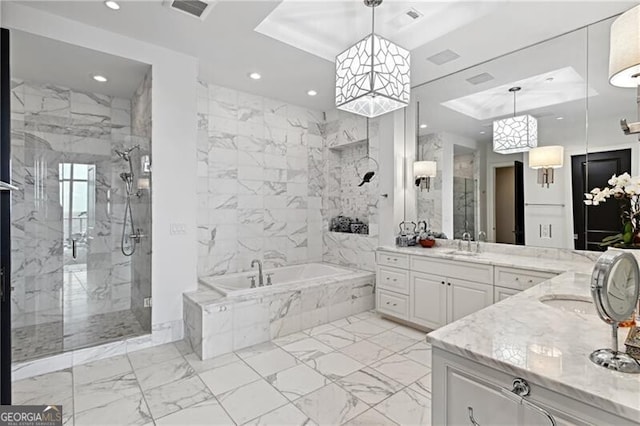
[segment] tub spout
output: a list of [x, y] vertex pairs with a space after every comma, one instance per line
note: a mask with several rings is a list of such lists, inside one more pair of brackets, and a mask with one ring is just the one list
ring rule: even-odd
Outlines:
[[259, 271], [258, 279], [259, 283], [258, 286], [260, 287], [264, 286], [264, 280], [263, 275], [262, 262], [257, 259], [253, 259], [251, 263], [251, 268], [255, 267], [256, 263], [258, 266], [258, 273]]

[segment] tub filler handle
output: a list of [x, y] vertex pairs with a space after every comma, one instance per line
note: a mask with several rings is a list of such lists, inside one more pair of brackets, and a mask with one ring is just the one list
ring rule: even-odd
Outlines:
[[271, 278], [274, 273], [266, 273], [266, 280], [267, 278], [266, 285], [268, 286], [272, 285], [272, 280]]
[[247, 278], [251, 280], [250, 288], [256, 288], [256, 277], [254, 274], [253, 276], [250, 276]]

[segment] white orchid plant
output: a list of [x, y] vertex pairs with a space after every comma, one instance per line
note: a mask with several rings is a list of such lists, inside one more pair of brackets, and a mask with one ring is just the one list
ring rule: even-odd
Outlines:
[[603, 239], [601, 245], [605, 246], [610, 245], [626, 245], [633, 244], [636, 237], [640, 213], [640, 176], [633, 177], [626, 172], [618, 176], [614, 175], [608, 181], [609, 186], [602, 189], [596, 188], [585, 194], [584, 204], [596, 206], [607, 201], [609, 198], [613, 197], [620, 202], [621, 216], [623, 224], [623, 229], [622, 233]]

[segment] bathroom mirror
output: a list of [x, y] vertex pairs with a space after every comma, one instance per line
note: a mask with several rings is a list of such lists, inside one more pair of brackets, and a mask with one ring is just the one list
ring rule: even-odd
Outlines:
[[[406, 157], [421, 161], [437, 161], [437, 171], [428, 192], [415, 187], [407, 191], [405, 220], [429, 220], [434, 230], [445, 232], [449, 238], [461, 238], [464, 232], [469, 232], [475, 240], [483, 230], [489, 242], [572, 249], [604, 250], [599, 244], [603, 237], [617, 233], [619, 218], [609, 230], [603, 225], [616, 215], [614, 201], [595, 214], [584, 205], [584, 193], [611, 177], [612, 172], [635, 171], [636, 139], [623, 134], [619, 126], [619, 118], [635, 116], [634, 92], [613, 87], [608, 82], [609, 19], [423, 84], [413, 88], [410, 115], [419, 109], [419, 116], [408, 125], [407, 132], [414, 140], [407, 144]], [[513, 152], [494, 145], [494, 126], [499, 131], [495, 138], [514, 136], [503, 121], [516, 116], [529, 131], [529, 140], [545, 150]], [[597, 161], [595, 168], [591, 162], [592, 154]], [[412, 173], [412, 164], [407, 164], [407, 172]]]

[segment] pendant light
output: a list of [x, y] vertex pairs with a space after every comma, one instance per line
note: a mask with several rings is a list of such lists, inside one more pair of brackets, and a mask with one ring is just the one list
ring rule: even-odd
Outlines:
[[521, 90], [521, 87], [511, 87], [508, 92], [513, 93], [514, 112], [513, 117], [495, 121], [493, 123], [493, 151], [500, 154], [510, 154], [514, 153], [525, 152], [537, 146], [537, 120], [530, 115], [524, 115], [516, 116], [516, 93]]
[[372, 9], [372, 33], [340, 54], [336, 58], [336, 108], [371, 118], [405, 107], [409, 104], [410, 84], [410, 52], [375, 33], [375, 8], [381, 4], [383, 0], [364, 0], [364, 4]]

